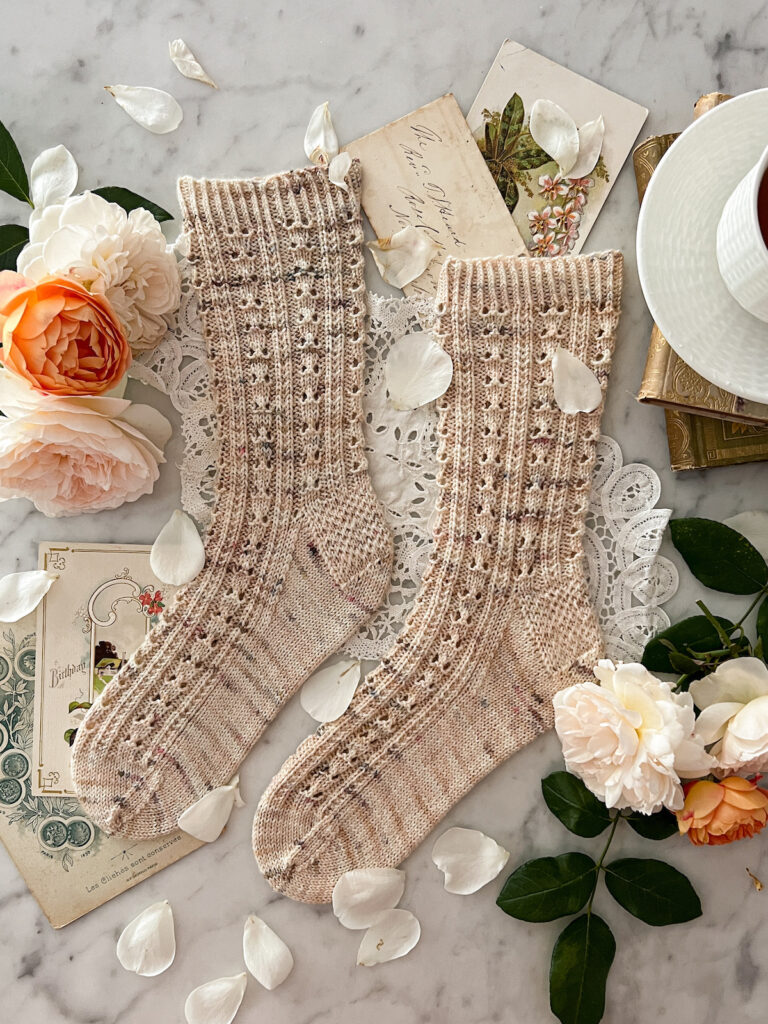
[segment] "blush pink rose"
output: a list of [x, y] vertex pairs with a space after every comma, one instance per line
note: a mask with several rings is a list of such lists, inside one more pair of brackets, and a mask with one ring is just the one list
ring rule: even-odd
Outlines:
[[163, 448], [171, 433], [170, 423], [153, 408], [113, 398], [42, 396], [5, 371], [0, 373], [0, 408], [6, 415], [0, 422], [0, 499], [26, 497], [46, 516], [66, 516], [115, 508], [151, 492], [159, 475], [158, 464], [164, 462]]

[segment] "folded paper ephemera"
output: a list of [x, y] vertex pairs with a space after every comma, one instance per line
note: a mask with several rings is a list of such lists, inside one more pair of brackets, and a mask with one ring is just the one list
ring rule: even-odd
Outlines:
[[[643, 107], [555, 63], [512, 39], [504, 41], [466, 119], [528, 250], [538, 255], [550, 256], [580, 251], [649, 112]], [[529, 130], [529, 118], [535, 102], [543, 99], [559, 105], [573, 119], [584, 137], [602, 117], [605, 132], [597, 162], [581, 177], [581, 156], [568, 177], [560, 174], [557, 163], [534, 142]]]
[[491, 254], [515, 255], [525, 253], [525, 245], [496, 187], [453, 95], [448, 94], [344, 147], [354, 158], [359, 158], [363, 169], [362, 206], [379, 238], [385, 238], [410, 225], [428, 233], [440, 247], [440, 252], [421, 276], [403, 288], [407, 294], [435, 295], [441, 263], [449, 254], [466, 258]]
[[0, 838], [54, 929], [62, 927], [196, 849], [201, 842], [178, 830], [156, 841], [129, 843], [108, 837], [89, 819], [70, 792], [68, 776], [69, 742], [94, 697], [118, 668], [118, 660], [131, 654], [142, 634], [162, 612], [170, 591], [157, 584], [149, 566], [148, 546], [42, 543], [39, 554], [40, 565], [58, 572], [62, 590], [51, 589], [38, 609], [39, 635], [36, 643], [35, 612], [15, 624], [3, 626], [0, 641], [0, 715]]

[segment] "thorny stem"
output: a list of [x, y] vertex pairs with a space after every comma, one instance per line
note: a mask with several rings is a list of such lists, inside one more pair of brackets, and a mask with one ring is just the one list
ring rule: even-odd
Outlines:
[[599, 872], [602, 868], [605, 857], [609, 849], [619, 822], [623, 815], [617, 813], [613, 820], [613, 823], [607, 841], [596, 865], [594, 881], [592, 891], [587, 904], [586, 912], [589, 917], [591, 913], [592, 906], [599, 878]]

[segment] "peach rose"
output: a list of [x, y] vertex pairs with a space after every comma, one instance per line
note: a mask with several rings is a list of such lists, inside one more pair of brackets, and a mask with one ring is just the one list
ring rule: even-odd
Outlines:
[[41, 394], [8, 373], [0, 371], [0, 408], [6, 417], [0, 420], [0, 500], [18, 497], [29, 498], [40, 511], [49, 516], [65, 516], [114, 508], [151, 492], [159, 474], [158, 464], [165, 461], [162, 450], [171, 433], [170, 424], [158, 411], [148, 406], [132, 404], [127, 400], [105, 397], [63, 397]]
[[676, 812], [680, 832], [687, 835], [691, 842], [697, 845], [718, 845], [753, 836], [762, 830], [768, 819], [768, 791], [758, 787], [757, 782], [736, 776], [731, 776], [719, 782], [704, 780], [685, 785], [685, 801], [682, 810]]
[[91, 293], [77, 282], [55, 277], [35, 283], [12, 271], [2, 271], [0, 275], [0, 359], [5, 366], [37, 390], [54, 395], [98, 395], [114, 387], [126, 371], [131, 361], [131, 350], [121, 325], [106, 299]]

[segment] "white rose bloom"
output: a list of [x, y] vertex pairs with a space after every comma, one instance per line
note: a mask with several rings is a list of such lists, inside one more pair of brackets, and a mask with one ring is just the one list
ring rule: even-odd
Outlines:
[[696, 723], [696, 735], [706, 745], [714, 744], [709, 751], [717, 760], [717, 774], [749, 774], [768, 770], [768, 668], [762, 660], [752, 657], [743, 657], [721, 663], [714, 672], [691, 684], [690, 692], [696, 705], [702, 711]]
[[555, 728], [560, 739], [567, 769], [582, 779], [588, 788], [610, 808], [629, 809], [650, 815], [664, 807], [674, 811], [682, 808], [684, 801], [680, 778], [701, 776], [710, 772], [713, 761], [694, 734], [695, 718], [690, 694], [673, 692], [671, 685], [656, 678], [640, 664], [614, 664], [609, 660], [601, 660], [594, 671], [599, 683], [578, 684], [557, 693], [554, 698]]
[[149, 212], [140, 208], [127, 213], [120, 207], [88, 191], [31, 213], [30, 222], [30, 240], [20, 254], [17, 262], [18, 272], [35, 281], [50, 276], [63, 275], [77, 280], [91, 291], [102, 295], [108, 300], [124, 327], [126, 335], [134, 353], [150, 350], [160, 342], [167, 329], [162, 315], [175, 310], [180, 300], [180, 281], [176, 256], [166, 242], [159, 224]]

